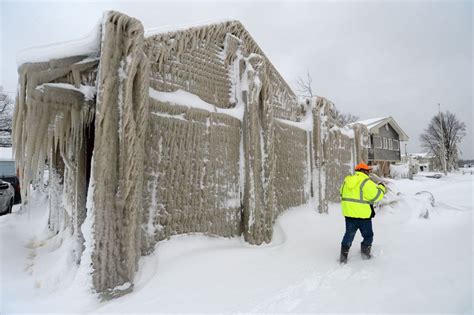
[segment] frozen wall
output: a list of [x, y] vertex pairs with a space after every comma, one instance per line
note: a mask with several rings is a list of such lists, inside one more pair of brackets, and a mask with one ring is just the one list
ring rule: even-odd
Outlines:
[[[188, 172], [181, 180], [185, 183], [182, 190], [162, 188], [161, 171], [153, 175], [148, 184], [149, 189], [157, 192], [149, 202], [151, 206], [144, 221], [145, 237], [158, 240], [171, 235], [191, 231], [198, 231], [225, 236], [230, 236], [242, 233], [247, 241], [254, 244], [271, 241], [274, 221], [280, 211], [275, 208], [279, 202], [275, 199], [276, 162], [273, 121], [275, 116], [296, 120], [301, 111], [295, 95], [239, 21], [227, 21], [217, 23], [180, 30], [155, 31], [148, 33], [145, 39], [145, 51], [151, 63], [150, 82], [153, 93], [176, 105], [200, 108], [174, 114], [179, 107], [161, 104], [155, 107], [155, 116], [150, 123], [163, 137], [156, 137], [148, 147], [156, 147], [151, 155], [160, 155], [164, 152], [171, 152], [182, 158], [174, 158], [167, 162], [165, 174], [182, 168], [181, 164], [189, 164], [186, 158], [201, 166]], [[192, 135], [191, 141], [198, 141], [191, 150], [185, 146], [174, 147], [167, 137], [176, 138], [161, 129], [169, 124], [192, 130], [179, 136], [179, 142]], [[179, 206], [172, 202], [161, 202], [160, 197], [168, 193], [171, 200], [181, 193], [192, 196], [194, 202], [185, 198]], [[198, 104], [185, 104], [187, 100], [176, 96], [187, 95], [203, 101]], [[301, 204], [307, 197], [299, 195], [296, 202], [292, 196], [287, 204]], [[203, 177], [212, 189], [192, 181]], [[192, 113], [203, 115], [200, 120], [184, 118]], [[227, 126], [229, 121], [234, 121], [233, 125], [236, 129]], [[154, 242], [148, 241], [144, 248], [152, 246]], [[189, 203], [200, 205], [191, 210]], [[290, 174], [295, 178], [305, 170], [299, 170], [298, 174]], [[304, 190], [302, 185], [294, 189]], [[182, 224], [186, 218], [186, 229]], [[277, 149], [290, 149], [286, 146]], [[154, 164], [149, 171], [156, 169]], [[220, 221], [219, 227], [214, 223]]]
[[308, 142], [308, 138], [310, 135], [306, 130], [277, 121], [275, 124], [275, 150], [276, 162], [275, 187], [275, 191], [277, 210], [280, 213], [291, 207], [297, 206], [303, 204], [309, 200], [310, 196], [310, 184], [308, 178], [308, 173], [310, 172]]
[[[247, 242], [258, 245], [272, 240], [274, 222], [283, 211], [306, 202], [314, 196], [319, 212], [326, 212], [328, 201], [339, 201], [338, 188], [344, 176], [350, 173], [356, 161], [367, 157], [361, 129], [343, 129], [332, 119], [334, 105], [325, 99], [317, 97], [300, 104], [294, 94], [243, 26], [237, 20], [180, 30], [157, 32], [145, 37], [141, 22], [118, 12], [108, 12], [104, 17], [101, 29], [101, 42], [96, 55], [76, 56], [21, 66], [19, 98], [15, 114], [15, 146], [27, 201], [29, 182], [38, 175], [47, 157], [51, 183], [50, 229], [56, 231], [70, 228], [76, 236], [76, 259], [79, 264], [83, 251], [92, 265], [92, 284], [105, 300], [131, 292], [140, 256], [150, 253], [158, 242], [178, 234], [196, 232], [227, 237], [242, 235]], [[89, 235], [82, 235], [81, 226], [85, 219], [90, 227]]]
[[359, 125], [348, 127], [341, 126], [334, 118], [334, 104], [325, 98], [319, 97], [313, 100], [315, 105], [313, 112], [314, 122], [313, 139], [312, 143], [313, 145], [314, 159], [313, 182], [317, 188], [318, 210], [321, 212], [327, 212], [327, 202], [340, 202], [339, 188], [345, 176], [351, 174], [356, 164], [362, 161], [367, 162], [368, 152], [367, 146], [368, 136], [368, 131], [366, 127]]
[[241, 190], [239, 181], [240, 163], [240, 135], [241, 121], [231, 116], [158, 101], [150, 99], [150, 108], [149, 125], [146, 141], [145, 177], [143, 229], [144, 233], [144, 252], [150, 251], [157, 242], [176, 234], [194, 232], [199, 232], [229, 237], [241, 235]]

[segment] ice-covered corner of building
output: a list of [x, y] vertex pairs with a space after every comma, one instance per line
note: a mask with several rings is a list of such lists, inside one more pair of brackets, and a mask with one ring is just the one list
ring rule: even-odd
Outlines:
[[49, 168], [50, 228], [57, 231], [70, 227], [77, 244], [75, 254], [77, 264], [89, 263], [92, 287], [105, 299], [117, 297], [133, 290], [133, 282], [140, 257], [153, 251], [157, 243], [179, 234], [197, 232], [224, 237], [243, 236], [247, 242], [258, 245], [272, 240], [274, 222], [282, 212], [315, 198], [318, 212], [326, 212], [328, 200], [338, 201], [338, 182], [353, 168], [354, 162], [366, 158], [365, 131], [362, 127], [342, 127], [334, 118], [334, 104], [322, 96], [300, 101], [242, 24], [237, 21], [225, 21], [145, 33], [141, 21], [111, 10], [105, 14], [98, 35], [84, 45], [72, 44], [60, 54], [44, 54], [21, 65], [18, 103], [14, 118], [16, 158], [23, 174], [23, 188], [27, 201], [29, 185], [40, 169]]

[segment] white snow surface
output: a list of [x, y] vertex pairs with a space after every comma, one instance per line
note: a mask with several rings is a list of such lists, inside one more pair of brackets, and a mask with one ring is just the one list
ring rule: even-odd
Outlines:
[[376, 125], [383, 120], [387, 119], [389, 117], [384, 117], [380, 118], [375, 118], [359, 121], [349, 124], [350, 125], [357, 124], [361, 124], [367, 126], [368, 130], [369, 129]]
[[410, 153], [409, 156], [414, 157], [425, 158], [429, 158], [433, 157], [432, 153], [423, 152], [421, 153]]
[[63, 83], [45, 83], [36, 87], [35, 89], [40, 90], [44, 90], [44, 87], [53, 87], [65, 89], [74, 90], [79, 92], [83, 94], [86, 100], [92, 100], [96, 94], [96, 87], [94, 86], [80, 85], [80, 87], [78, 88], [71, 84]]
[[400, 179], [403, 178], [408, 178], [409, 176], [409, 165], [407, 164], [391, 164], [390, 167], [390, 174], [392, 178]]
[[[339, 265], [338, 260], [340, 242], [344, 232], [344, 222], [338, 202], [330, 205], [329, 214], [319, 214], [313, 202], [289, 210], [276, 221], [272, 243], [261, 246], [248, 245], [240, 236], [231, 239], [198, 235], [181, 235], [158, 243], [154, 253], [141, 259], [133, 292], [120, 298], [102, 303], [91, 293], [87, 268], [75, 265], [69, 250], [72, 240], [67, 231], [54, 235], [47, 228], [47, 198], [36, 192], [28, 210], [15, 206], [12, 215], [0, 216], [1, 258], [1, 314], [26, 312], [31, 313], [159, 313], [182, 312], [205, 313], [211, 312], [280, 313], [458, 313], [473, 314], [472, 268], [473, 250], [472, 244], [473, 175], [456, 172], [437, 180], [415, 175], [414, 180], [391, 180], [389, 202], [378, 210], [373, 222], [374, 228], [373, 260], [362, 260], [359, 251], [361, 236], [357, 234], [350, 252], [348, 265]], [[414, 193], [429, 190], [437, 200], [428, 219], [420, 218], [423, 205]]]
[[228, 109], [216, 107], [216, 106], [201, 99], [199, 96], [183, 90], [179, 89], [173, 92], [166, 92], [158, 91], [152, 88], [149, 88], [149, 96], [157, 100], [162, 102], [166, 102], [171, 104], [184, 106], [190, 108], [200, 109], [212, 112], [220, 113], [229, 115], [243, 121], [244, 111], [245, 109], [243, 104], [238, 103], [234, 108], [230, 108]]
[[19, 52], [17, 56], [17, 66], [20, 66], [25, 63], [30, 62], [45, 62], [49, 60], [81, 55], [88, 56], [92, 58], [97, 57], [99, 53], [101, 41], [101, 22], [99, 22], [90, 33], [83, 37], [78, 39], [59, 43], [54, 43], [28, 48]]
[[313, 116], [311, 108], [309, 108], [306, 112], [305, 116], [303, 117], [302, 118], [300, 122], [296, 122], [289, 120], [277, 118], [275, 119], [285, 124], [300, 128], [301, 129], [307, 131], [312, 131], [313, 129]]

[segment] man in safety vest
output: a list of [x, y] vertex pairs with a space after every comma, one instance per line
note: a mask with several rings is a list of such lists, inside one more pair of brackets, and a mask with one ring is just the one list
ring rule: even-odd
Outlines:
[[364, 259], [371, 259], [371, 249], [373, 238], [372, 222], [371, 220], [375, 215], [373, 204], [383, 198], [386, 190], [382, 183], [377, 184], [369, 178], [369, 173], [371, 169], [366, 163], [360, 163], [355, 168], [355, 174], [346, 176], [340, 189], [342, 210], [345, 220], [346, 230], [343, 238], [341, 244], [340, 263], [346, 263], [351, 245], [357, 231], [360, 230], [363, 240], [361, 244], [361, 252]]

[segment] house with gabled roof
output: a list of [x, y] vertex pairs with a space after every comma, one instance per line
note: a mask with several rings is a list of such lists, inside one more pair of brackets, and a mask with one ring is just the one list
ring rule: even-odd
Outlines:
[[368, 148], [368, 161], [369, 165], [377, 165], [379, 175], [389, 175], [390, 165], [391, 164], [401, 161], [401, 142], [408, 141], [409, 137], [394, 119], [390, 116], [386, 117], [369, 119], [355, 122], [349, 125], [362, 124], [368, 129], [369, 135]]

